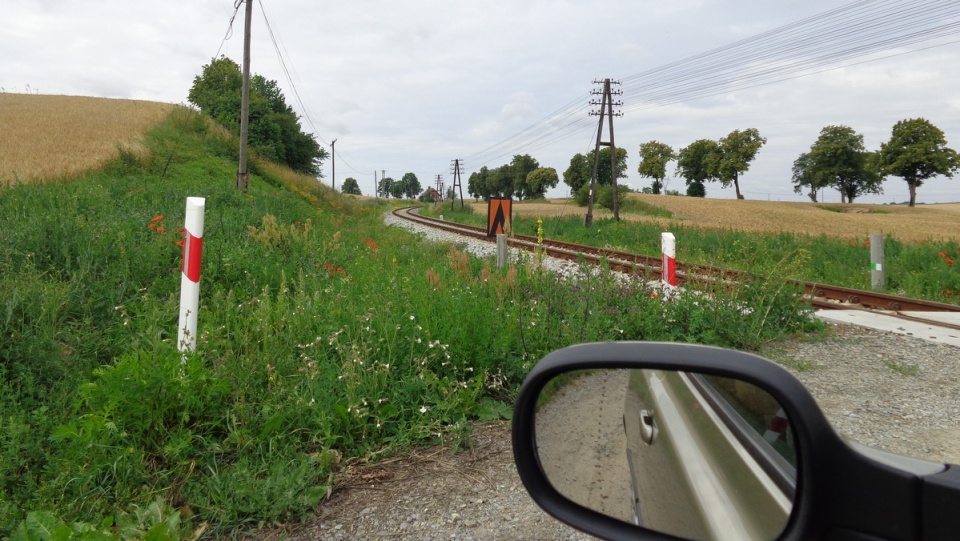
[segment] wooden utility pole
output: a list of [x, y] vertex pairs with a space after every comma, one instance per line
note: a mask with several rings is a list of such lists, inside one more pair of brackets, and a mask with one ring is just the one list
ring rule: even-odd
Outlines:
[[[588, 112], [592, 116], [599, 116], [596, 142], [587, 213], [584, 219], [584, 226], [591, 226], [593, 218], [593, 208], [595, 197], [598, 172], [600, 146], [610, 146], [614, 218], [619, 221], [618, 191], [616, 161], [616, 147], [614, 141], [613, 116], [622, 116], [621, 112], [613, 113], [613, 106], [621, 106], [622, 102], [613, 103], [612, 94], [621, 95], [622, 91], [611, 91], [611, 85], [619, 85], [620, 81], [612, 81], [608, 77], [602, 81], [603, 91], [594, 90], [590, 93], [594, 95], [602, 94], [602, 101], [591, 100], [589, 105], [600, 105], [600, 110]], [[610, 135], [610, 140], [606, 142], [602, 141], [604, 115], [608, 120]], [[600, 84], [601, 81], [594, 80], [594, 84]]]
[[[335, 150], [335, 143], [338, 141], [334, 138], [331, 142], [331, 147], [332, 169], [332, 174], [331, 172], [332, 180], [332, 189], [335, 191]], [[349, 167], [349, 162], [348, 165]]]
[[244, 54], [242, 70], [241, 124], [240, 129], [240, 153], [237, 177], [237, 188], [242, 191], [247, 192], [249, 184], [249, 178], [247, 166], [247, 149], [249, 126], [249, 96], [250, 74], [250, 54], [252, 7], [252, 0], [243, 0], [246, 2], [245, 15], [244, 42]]

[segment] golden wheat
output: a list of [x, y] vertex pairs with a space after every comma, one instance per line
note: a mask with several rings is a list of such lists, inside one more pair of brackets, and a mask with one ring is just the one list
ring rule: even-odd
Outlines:
[[99, 168], [119, 154], [120, 149], [135, 152], [142, 151], [142, 135], [167, 116], [176, 105], [156, 102], [69, 96], [58, 96], [0, 93], [0, 186], [17, 182], [42, 183], [73, 177], [87, 170]]
[[[805, 202], [771, 202], [767, 201], [712, 199], [658, 195], [631, 194], [630, 197], [673, 212], [673, 218], [660, 218], [631, 213], [621, 213], [621, 219], [661, 223], [665, 228], [674, 222], [693, 227], [754, 232], [777, 233], [781, 232], [863, 239], [875, 232], [909, 242], [935, 240], [960, 240], [960, 203], [921, 205], [911, 208], [904, 205], [831, 204], [821, 205]], [[522, 215], [529, 217], [584, 214], [585, 208], [576, 206], [567, 200], [554, 200], [548, 203], [538, 202], [521, 202], [514, 205], [514, 217]], [[610, 211], [595, 211], [594, 218], [611, 217]], [[478, 205], [474, 212], [486, 212], [485, 205]]]

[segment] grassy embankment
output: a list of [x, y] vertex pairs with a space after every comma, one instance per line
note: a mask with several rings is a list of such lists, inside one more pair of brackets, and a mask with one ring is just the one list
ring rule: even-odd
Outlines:
[[[0, 188], [0, 475], [0, 537], [30, 538], [52, 528], [78, 536], [143, 537], [151, 527], [156, 540], [200, 533], [220, 535], [306, 516], [328, 495], [343, 461], [387, 456], [416, 444], [465, 441], [472, 420], [509, 415], [509, 402], [532, 363], [551, 350], [582, 341], [639, 339], [689, 341], [748, 349], [812, 325], [790, 292], [774, 281], [714, 289], [711, 296], [678, 298], [669, 303], [636, 285], [625, 285], [604, 273], [564, 282], [530, 264], [499, 270], [448, 245], [421, 244], [407, 232], [382, 226], [383, 207], [355, 205], [312, 180], [266, 165], [254, 166], [249, 194], [234, 189], [236, 145], [192, 112], [179, 108], [144, 139], [142, 153], [125, 151], [101, 168], [68, 181]], [[186, 196], [207, 198], [198, 351], [183, 362], [176, 346], [181, 228]]]
[[[870, 252], [870, 232], [885, 231], [886, 293], [958, 304], [960, 300], [960, 275], [954, 261], [960, 261], [960, 213], [955, 205], [929, 205], [912, 209], [902, 206], [860, 205], [839, 209], [860, 211], [839, 213], [837, 207], [802, 203], [775, 203], [756, 201], [700, 200], [686, 197], [633, 195], [626, 203], [619, 222], [614, 221], [607, 211], [600, 212], [591, 229], [582, 226], [585, 209], [562, 203], [515, 203], [514, 231], [535, 237], [538, 217], [542, 217], [544, 235], [549, 238], [654, 255], [660, 253], [660, 232], [672, 231], [677, 239], [678, 261], [712, 265], [865, 290], [871, 289]], [[459, 205], [453, 213], [448, 204], [433, 211], [450, 219], [485, 227], [485, 216], [460, 212]], [[474, 203], [478, 213], [485, 212], [485, 204]], [[670, 211], [670, 206], [682, 210], [687, 216]]]

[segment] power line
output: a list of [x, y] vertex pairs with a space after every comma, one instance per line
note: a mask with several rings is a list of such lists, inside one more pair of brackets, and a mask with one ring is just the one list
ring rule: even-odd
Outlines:
[[[319, 140], [326, 146], [331, 146], [331, 159], [335, 160], [337, 156], [341, 158], [341, 163], [358, 175], [368, 175], [372, 168], [362, 171], [351, 165], [350, 161], [345, 160], [342, 152], [335, 151], [333, 145], [329, 144], [321, 135], [314, 122], [309, 110], [304, 103], [302, 99], [290, 71], [295, 71], [292, 67], [292, 63], [282, 44], [282, 41], [274, 31], [262, 2], [262, 0], [258, 0], [261, 7], [261, 12], [270, 38], [273, 45], [282, 70], [305, 119]], [[332, 155], [336, 152], [336, 156]]]
[[[916, 45], [946, 38], [960, 33], [960, 3], [956, 0], [859, 0], [770, 30], [747, 38], [623, 78], [624, 92], [630, 105], [624, 108], [624, 112], [635, 112], [742, 90], [953, 44], [959, 40], [943, 41], [920, 47]], [[582, 98], [578, 98], [517, 133], [468, 157], [477, 168], [513, 155], [531, 151], [584, 132], [590, 122], [585, 118]]]

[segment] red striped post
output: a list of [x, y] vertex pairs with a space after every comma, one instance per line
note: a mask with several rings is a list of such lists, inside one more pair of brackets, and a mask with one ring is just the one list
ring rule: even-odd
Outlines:
[[662, 282], [673, 287], [677, 287], [676, 268], [676, 246], [675, 237], [672, 233], [666, 232], [661, 234], [662, 258]]
[[188, 197], [186, 201], [186, 210], [184, 234], [183, 257], [181, 280], [180, 311], [178, 331], [178, 349], [182, 352], [195, 352], [199, 301], [199, 289], [204, 221], [205, 198], [195, 197]]

